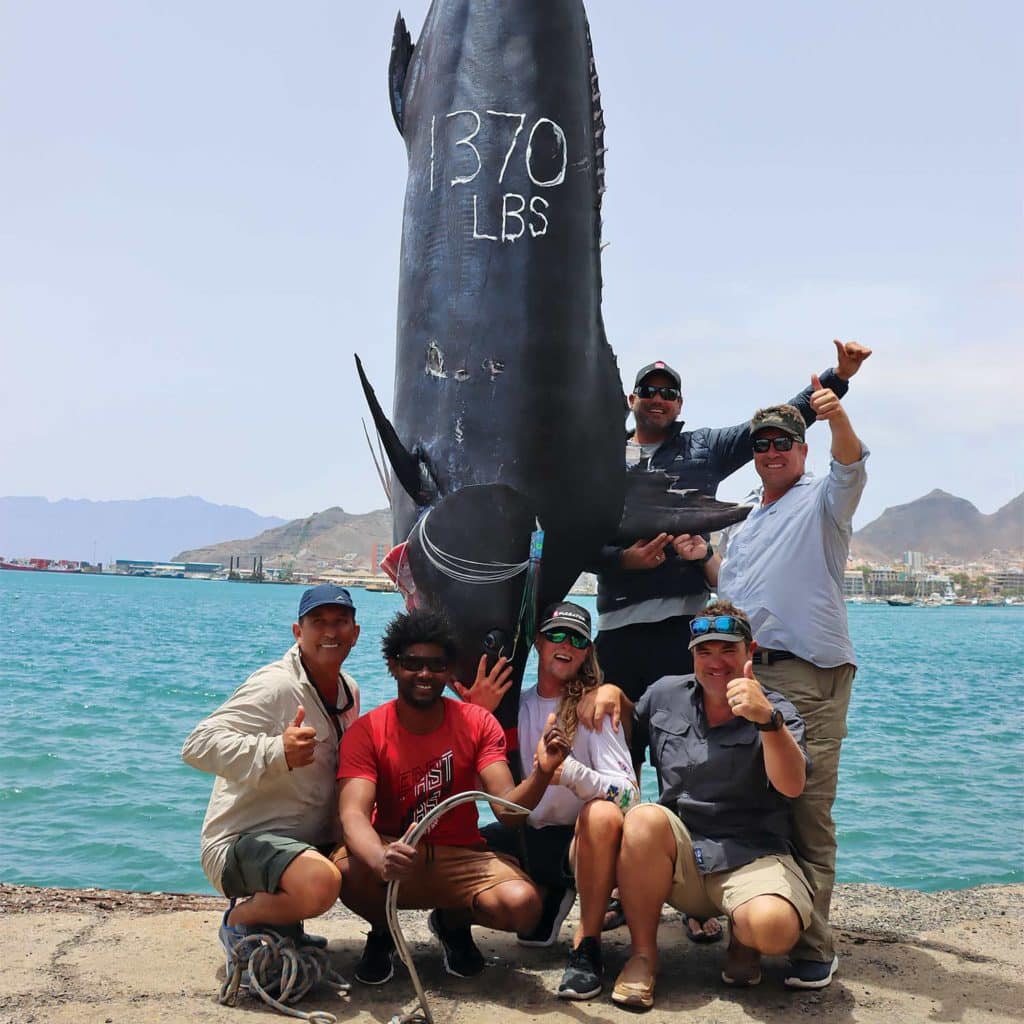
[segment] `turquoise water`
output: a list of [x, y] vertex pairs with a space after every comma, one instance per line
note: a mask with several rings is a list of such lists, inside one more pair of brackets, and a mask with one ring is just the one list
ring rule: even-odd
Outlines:
[[[290, 629], [301, 587], [0, 572], [0, 719], [4, 724], [0, 761], [0, 881], [25, 884], [209, 892], [198, 863], [198, 836], [210, 787], [209, 778], [181, 764], [179, 747], [192, 725], [217, 705], [255, 668], [277, 658], [291, 643]], [[860, 658], [835, 814], [840, 836], [839, 879], [933, 890], [1024, 881], [1024, 744], [1024, 608], [908, 608], [850, 606], [851, 629]], [[377, 647], [381, 629], [400, 604], [396, 595], [355, 592], [363, 635], [346, 665], [361, 683], [365, 709], [394, 695]]]

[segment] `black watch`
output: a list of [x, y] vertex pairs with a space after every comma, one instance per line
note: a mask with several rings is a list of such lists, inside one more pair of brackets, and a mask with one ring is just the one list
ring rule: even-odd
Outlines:
[[703, 565], [710, 561], [714, 554], [713, 546], [709, 543], [707, 545], [707, 550], [705, 556], [701, 558], [699, 564]]
[[755, 723], [757, 730], [763, 732], [773, 732], [782, 729], [784, 725], [784, 718], [780, 709], [776, 708], [772, 712], [768, 723]]

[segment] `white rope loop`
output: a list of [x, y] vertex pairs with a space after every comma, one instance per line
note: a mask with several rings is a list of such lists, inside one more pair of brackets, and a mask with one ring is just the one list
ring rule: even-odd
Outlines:
[[[393, 1016], [388, 1024], [435, 1024], [410, 950], [401, 931], [397, 910], [399, 879], [388, 882], [385, 907], [387, 923], [400, 958], [409, 971], [417, 997], [417, 1004], [411, 1011]], [[467, 791], [452, 796], [442, 801], [423, 818], [405, 840], [406, 844], [415, 848], [419, 841], [442, 815], [457, 806], [468, 802], [485, 801], [524, 815], [530, 814], [528, 809], [503, 798], [491, 795], [483, 791]]]
[[415, 528], [419, 531], [421, 547], [426, 558], [440, 573], [454, 580], [471, 585], [488, 585], [507, 581], [527, 571], [530, 564], [530, 559], [520, 563], [482, 562], [462, 558], [443, 551], [428, 536], [426, 525], [432, 510], [428, 510], [418, 522]]
[[280, 1013], [316, 1024], [337, 1024], [337, 1016], [325, 1011], [302, 1012], [286, 1004], [299, 1002], [317, 984], [323, 982], [333, 986], [340, 992], [348, 992], [351, 986], [331, 965], [325, 950], [313, 947], [297, 948], [292, 939], [283, 937], [271, 929], [248, 935], [236, 942], [231, 953], [234, 968], [219, 992], [220, 1004], [234, 1006], [245, 975], [249, 977], [245, 986]]

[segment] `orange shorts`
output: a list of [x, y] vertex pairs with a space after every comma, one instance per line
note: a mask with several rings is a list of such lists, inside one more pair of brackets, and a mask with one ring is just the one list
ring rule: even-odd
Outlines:
[[[523, 881], [533, 884], [512, 858], [485, 850], [420, 842], [416, 849], [416, 857], [412, 873], [400, 882], [398, 893], [398, 907], [402, 909], [472, 909], [478, 895], [504, 882]], [[329, 858], [341, 869], [350, 855], [345, 846], [340, 846]], [[380, 836], [385, 843], [396, 842], [394, 837]]]

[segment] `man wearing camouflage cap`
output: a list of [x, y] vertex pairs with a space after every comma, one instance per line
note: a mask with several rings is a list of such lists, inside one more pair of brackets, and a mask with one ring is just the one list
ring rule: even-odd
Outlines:
[[[599, 574], [597, 654], [608, 679], [616, 683], [635, 702], [655, 679], [665, 675], [687, 674], [694, 669], [686, 641], [689, 619], [701, 611], [708, 598], [706, 538], [661, 534], [626, 547], [607, 545], [591, 568]], [[747, 422], [730, 427], [685, 429], [679, 417], [683, 406], [681, 374], [659, 359], [638, 371], [628, 402], [635, 421], [635, 431], [627, 437], [626, 461], [629, 471], [661, 470], [675, 480], [675, 489], [693, 489], [714, 497], [721, 482], [751, 460], [750, 436]], [[837, 366], [821, 373], [825, 385], [841, 396], [871, 350], [856, 342], [835, 341]], [[792, 400], [810, 424], [816, 416], [810, 404], [811, 388], [805, 388]]]
[[759, 410], [749, 424], [755, 470], [762, 481], [757, 506], [745, 521], [726, 531], [723, 556], [715, 554], [707, 562], [708, 575], [720, 595], [746, 610], [759, 648], [753, 658], [762, 684], [790, 699], [805, 720], [808, 751], [814, 766], [802, 795], [793, 803], [794, 837], [798, 860], [814, 889], [813, 919], [792, 952], [785, 983], [790, 988], [824, 988], [838, 967], [828, 917], [835, 870], [836, 839], [831, 812], [836, 792], [840, 751], [856, 666], [841, 589], [852, 535], [852, 519], [865, 485], [867, 451], [858, 438], [836, 394], [813, 375], [810, 404], [818, 419], [829, 423], [832, 461], [828, 475], [817, 478], [806, 474], [805, 422], [798, 409], [789, 404]]

